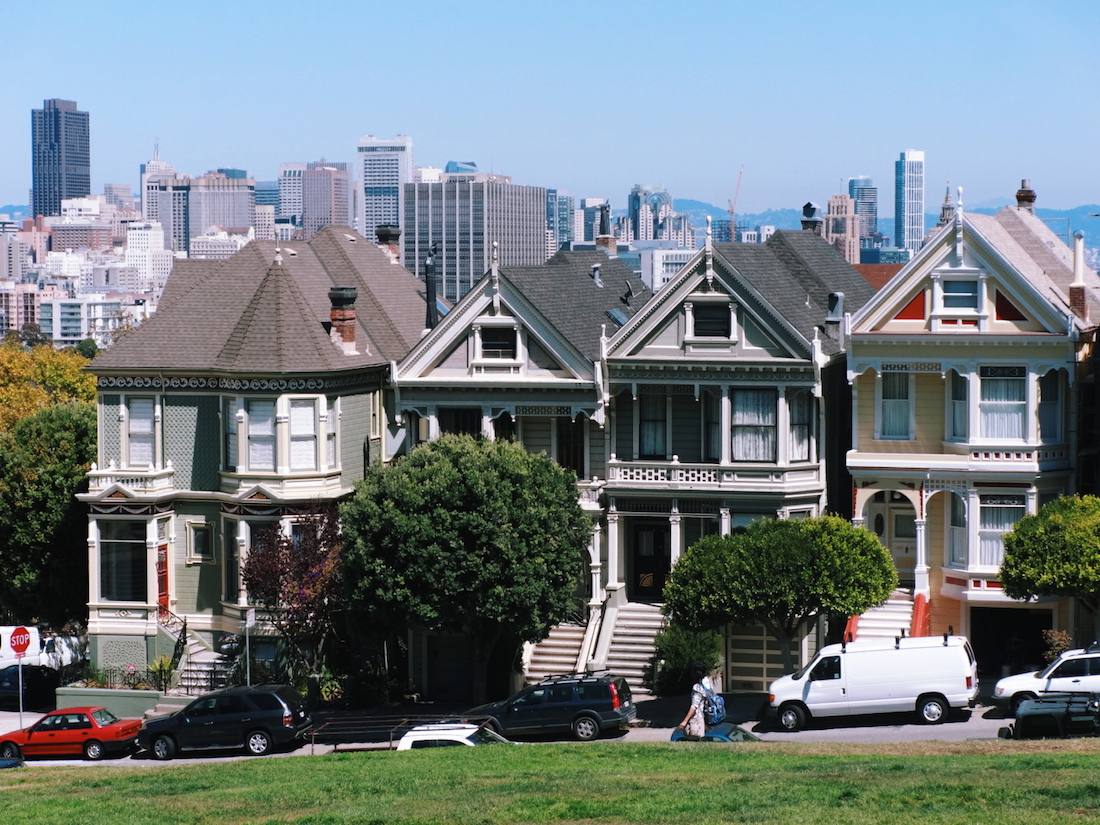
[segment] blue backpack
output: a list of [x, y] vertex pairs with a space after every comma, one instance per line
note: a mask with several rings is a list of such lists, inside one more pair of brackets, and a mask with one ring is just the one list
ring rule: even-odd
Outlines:
[[704, 698], [703, 705], [703, 712], [705, 721], [708, 726], [715, 725], [723, 722], [726, 716], [724, 698], [709, 687], [704, 684], [703, 687]]

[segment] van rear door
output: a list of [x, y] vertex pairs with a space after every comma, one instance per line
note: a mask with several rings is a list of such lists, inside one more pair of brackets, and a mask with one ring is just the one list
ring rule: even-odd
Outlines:
[[808, 674], [803, 693], [803, 700], [813, 716], [827, 716], [846, 715], [848, 711], [848, 703], [845, 657], [840, 655], [823, 656], [814, 666]]

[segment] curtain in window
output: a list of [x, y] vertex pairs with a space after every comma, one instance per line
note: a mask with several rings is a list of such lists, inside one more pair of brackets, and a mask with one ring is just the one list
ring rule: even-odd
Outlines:
[[732, 460], [774, 462], [776, 458], [776, 421], [777, 391], [773, 389], [734, 389], [732, 393]]
[[129, 466], [134, 467], [145, 466], [149, 467], [153, 466], [155, 458], [154, 439], [154, 400], [150, 398], [136, 398], [129, 401], [128, 429], [129, 439]]
[[965, 511], [965, 503], [961, 497], [953, 494], [949, 494], [950, 502], [949, 557], [948, 562], [950, 566], [963, 568], [967, 567], [967, 543]]
[[233, 398], [223, 399], [223, 420], [225, 436], [225, 466], [227, 471], [235, 472], [237, 468], [238, 456], [237, 405], [237, 400]]
[[980, 511], [979, 540], [979, 565], [991, 567], [999, 567], [1003, 557], [1003, 535], [1010, 530], [1026, 513], [1022, 496], [983, 497]]
[[807, 461], [810, 457], [810, 440], [812, 404], [810, 390], [798, 390], [790, 392], [789, 398], [790, 432], [790, 461]]
[[317, 470], [316, 437], [316, 425], [315, 402], [311, 400], [292, 400], [290, 406], [290, 469], [298, 471]]
[[639, 436], [639, 452], [641, 457], [665, 459], [666, 455], [666, 406], [664, 394], [643, 394], [638, 396], [640, 429]]
[[1021, 440], [1025, 438], [1026, 386], [1024, 378], [982, 377], [981, 382], [981, 401], [980, 406], [982, 437], [989, 438]]
[[908, 372], [886, 372], [881, 375], [882, 389], [882, 417], [880, 436], [885, 439], [908, 439], [910, 435], [910, 417], [909, 378]]
[[248, 408], [249, 469], [274, 471], [275, 467], [275, 401], [250, 401]]

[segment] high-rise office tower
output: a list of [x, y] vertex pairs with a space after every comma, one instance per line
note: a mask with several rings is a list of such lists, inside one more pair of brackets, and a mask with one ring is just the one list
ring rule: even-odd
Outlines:
[[167, 176], [171, 177], [176, 173], [173, 165], [159, 159], [159, 141], [155, 146], [153, 159], [140, 165], [140, 191], [142, 219], [148, 221], [156, 221], [160, 220], [157, 210], [159, 202], [157, 194], [158, 188], [150, 184], [158, 177]]
[[330, 224], [345, 225], [349, 219], [350, 180], [348, 170], [326, 165], [307, 168], [302, 177], [302, 225], [305, 238], [309, 238], [323, 227]]
[[366, 134], [358, 141], [356, 168], [359, 174], [359, 186], [357, 231], [369, 240], [376, 240], [376, 226], [386, 224], [403, 226], [406, 211], [404, 207], [405, 185], [414, 182], [413, 140], [405, 135], [399, 135], [391, 140], [382, 140]]
[[279, 192], [279, 182], [276, 180], [264, 181], [257, 180], [255, 192], [256, 200], [256, 205], [272, 206], [277, 213], [280, 201]]
[[873, 245], [871, 240], [877, 233], [877, 189], [874, 185], [873, 179], [867, 176], [859, 176], [848, 179], [848, 193], [854, 202], [856, 215], [859, 219], [859, 236], [860, 248], [869, 248]]
[[32, 215], [60, 216], [61, 199], [85, 197], [91, 193], [90, 178], [90, 121], [88, 112], [78, 111], [76, 102], [58, 99], [44, 100], [43, 109], [32, 109]]
[[896, 247], [909, 250], [911, 256], [920, 249], [925, 235], [924, 200], [924, 170], [925, 152], [917, 150], [906, 150], [900, 154], [900, 158], [895, 164], [895, 232], [894, 243]]
[[212, 225], [224, 228], [246, 229], [254, 224], [255, 180], [250, 178], [230, 178], [219, 172], [209, 172], [202, 176], [190, 180], [188, 227], [189, 239], [205, 234]]
[[568, 195], [560, 194], [554, 189], [547, 189], [547, 214], [548, 248], [552, 253], [563, 248], [568, 248], [569, 243], [573, 240], [573, 222], [574, 198]]
[[459, 300], [490, 268], [494, 241], [497, 245], [501, 265], [537, 265], [546, 262], [546, 188], [512, 184], [511, 177], [481, 173], [444, 173], [438, 183], [407, 183], [404, 188], [405, 221], [402, 236], [404, 266], [422, 276], [423, 259], [434, 246], [437, 250], [434, 259], [439, 293], [451, 301]]
[[836, 194], [829, 199], [824, 224], [824, 239], [833, 246], [850, 264], [860, 263], [860, 231], [861, 223], [855, 208], [855, 201], [850, 195]]
[[300, 225], [302, 210], [302, 176], [306, 169], [307, 163], [292, 162], [280, 164], [278, 181], [279, 193], [279, 203], [276, 215], [277, 219], [288, 220], [296, 225]]

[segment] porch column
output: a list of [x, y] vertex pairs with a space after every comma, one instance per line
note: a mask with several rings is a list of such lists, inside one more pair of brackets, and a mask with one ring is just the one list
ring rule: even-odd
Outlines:
[[[720, 416], [720, 428], [721, 448], [720, 461], [722, 465], [727, 465], [731, 462], [732, 448], [732, 406], [728, 386], [721, 385]], [[728, 528], [722, 532], [728, 534]]]
[[928, 560], [929, 556], [928, 547], [928, 539], [926, 529], [926, 519], [915, 519], [916, 541], [915, 586], [915, 595], [922, 592], [927, 598], [930, 594], [929, 571]]
[[723, 507], [719, 509], [719, 534], [723, 536], [730, 534], [731, 528], [731, 510], [727, 507]]
[[610, 512], [607, 517], [608, 570], [607, 587], [622, 587], [620, 572], [622, 548], [619, 533], [619, 514]]
[[682, 517], [677, 514], [670, 515], [670, 566], [675, 565], [681, 554], [682, 536], [682, 532], [681, 525]]
[[597, 523], [594, 527], [589, 546], [590, 558], [591, 594], [589, 605], [596, 608], [603, 603], [604, 595], [601, 579], [602, 569], [601, 556], [602, 534], [602, 525]]

